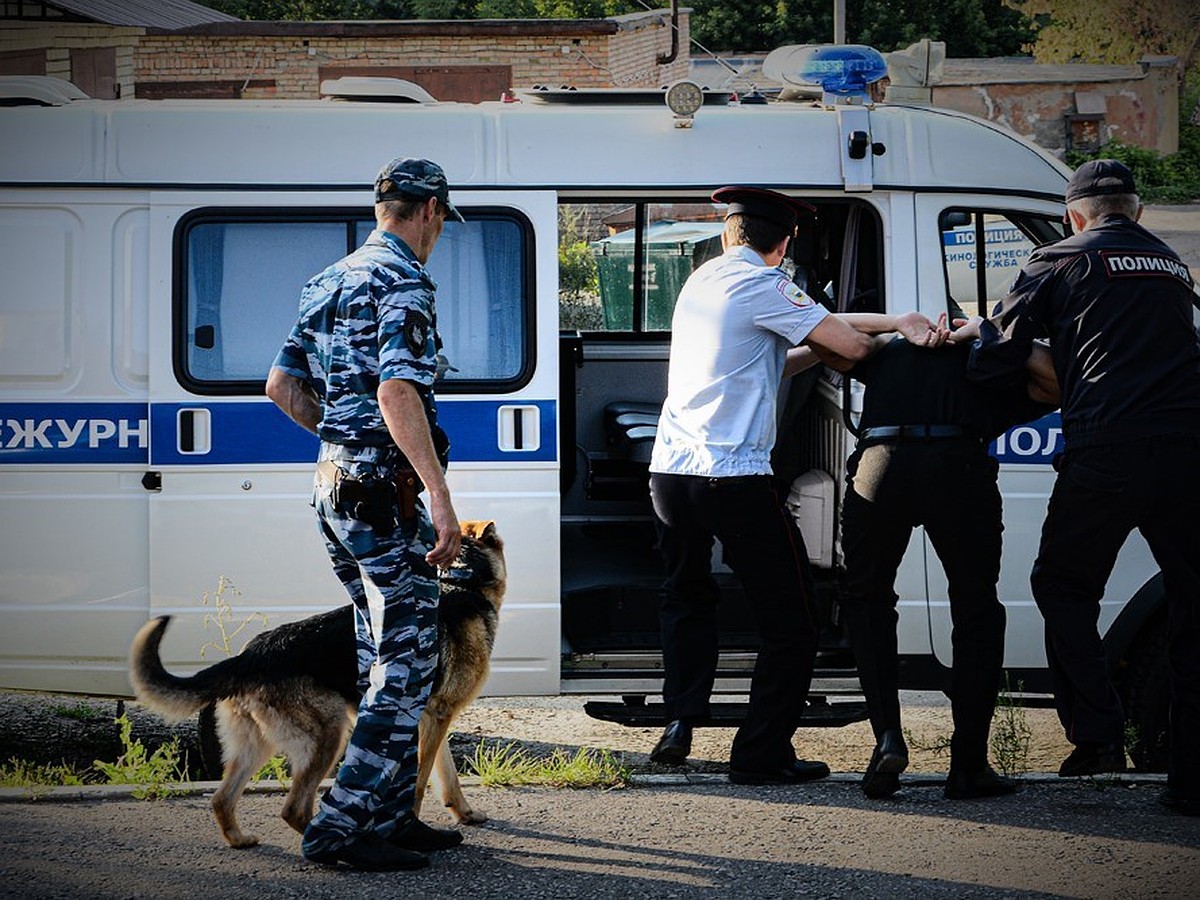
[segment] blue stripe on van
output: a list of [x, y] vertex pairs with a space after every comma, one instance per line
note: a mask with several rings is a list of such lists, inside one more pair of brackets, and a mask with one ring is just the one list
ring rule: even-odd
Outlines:
[[1050, 464], [1056, 454], [1064, 450], [1064, 442], [1060, 412], [1056, 411], [1036, 420], [1010, 429], [991, 444], [990, 451], [1001, 464]]
[[151, 434], [147, 417], [148, 404], [124, 402], [50, 402], [18, 403], [0, 402], [0, 464], [116, 464], [148, 465]]
[[[152, 465], [195, 465], [309, 463], [316, 459], [317, 439], [292, 422], [270, 401], [154, 404], [151, 409]], [[450, 437], [452, 462], [488, 462], [553, 461], [556, 457], [555, 405], [552, 401], [474, 400], [441, 399], [439, 403], [439, 422]], [[537, 406], [540, 432], [538, 449], [531, 451], [502, 451], [498, 444], [498, 412], [501, 406]], [[211, 445], [207, 453], [181, 453], [177, 432], [181, 414], [191, 410], [210, 416]]]

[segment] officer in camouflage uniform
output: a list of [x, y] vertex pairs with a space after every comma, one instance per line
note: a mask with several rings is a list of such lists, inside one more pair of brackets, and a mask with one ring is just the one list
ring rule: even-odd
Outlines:
[[[462, 842], [458, 831], [430, 828], [413, 816], [418, 723], [430, 692], [437, 663], [437, 566], [450, 564], [459, 552], [460, 530], [444, 478], [446, 439], [437, 425], [433, 392], [440, 342], [436, 330], [434, 283], [424, 267], [448, 217], [464, 221], [450, 201], [443, 169], [428, 160], [398, 158], [384, 166], [375, 182], [376, 227], [363, 246], [313, 278], [302, 292], [299, 320], [276, 359], [267, 383], [267, 395], [291, 418], [322, 438], [313, 501], [334, 570], [355, 603], [361, 686], [365, 691], [343, 764], [303, 837], [302, 854], [313, 862], [375, 870], [416, 869], [429, 864], [423, 852], [444, 849]], [[417, 496], [423, 486], [429, 493], [429, 510]]]

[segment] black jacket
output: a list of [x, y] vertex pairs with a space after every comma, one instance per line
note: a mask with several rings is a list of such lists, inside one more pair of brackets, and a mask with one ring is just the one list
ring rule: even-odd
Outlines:
[[1089, 230], [1036, 250], [1020, 273], [1008, 297], [997, 307], [997, 322], [1006, 340], [1015, 342], [1017, 353], [1026, 352], [1032, 339], [1048, 337], [1061, 392], [1064, 435], [1068, 448], [1112, 443], [1159, 434], [1200, 430], [1200, 341], [1193, 323], [1193, 281], [1188, 269], [1169, 246], [1131, 220], [1119, 215], [1105, 217]]
[[1037, 404], [1028, 397], [1024, 355], [1006, 353], [1002, 364], [997, 356], [988, 360], [990, 376], [985, 385], [968, 379], [968, 361], [973, 355], [973, 348], [967, 344], [948, 345], [935, 349], [917, 347], [898, 336], [877, 352], [855, 366], [849, 374], [866, 385], [860, 428], [897, 425], [956, 425], [989, 442], [1013, 425], [1033, 419], [1052, 411], [1052, 407]]

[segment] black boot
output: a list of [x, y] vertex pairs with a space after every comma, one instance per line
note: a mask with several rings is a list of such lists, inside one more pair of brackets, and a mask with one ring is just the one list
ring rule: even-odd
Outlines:
[[1017, 781], [1000, 775], [988, 766], [981, 770], [971, 771], [956, 771], [951, 768], [944, 791], [944, 796], [948, 799], [977, 799], [1011, 794], [1017, 792]]
[[900, 789], [899, 774], [908, 767], [908, 752], [900, 729], [890, 729], [884, 732], [874, 750], [862, 782], [862, 790], [867, 797], [873, 799], [881, 799], [895, 794]]
[[674, 720], [668, 724], [658, 742], [650, 754], [650, 760], [656, 763], [670, 765], [680, 765], [684, 763], [691, 749], [692, 735], [692, 726], [682, 720]]
[[1060, 777], [1069, 777], [1123, 772], [1127, 769], [1124, 748], [1121, 743], [1080, 742], [1063, 762], [1058, 773]]

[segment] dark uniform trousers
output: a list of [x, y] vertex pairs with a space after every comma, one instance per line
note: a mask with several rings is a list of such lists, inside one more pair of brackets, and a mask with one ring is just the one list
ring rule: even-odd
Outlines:
[[1123, 742], [1123, 710], [1109, 677], [1107, 659], [1098, 628], [1100, 601], [1121, 546], [1135, 527], [1144, 537], [1162, 571], [1168, 610], [1168, 649], [1171, 684], [1169, 785], [1187, 798], [1200, 797], [1200, 468], [1200, 434], [1181, 433], [1094, 447], [1069, 449], [1054, 461], [1058, 471], [1031, 580], [1034, 597], [1045, 620], [1046, 647], [1060, 720], [1072, 742]]
[[974, 772], [987, 764], [987, 739], [1002, 670], [1005, 613], [995, 591], [1000, 569], [1002, 520], [1000, 496], [996, 481], [998, 467], [981, 440], [969, 436], [860, 444], [849, 461], [842, 520], [842, 544], [847, 574], [840, 605], [849, 629], [872, 725], [877, 740], [885, 730], [901, 728], [898, 674], [896, 574], [915, 527], [922, 524], [946, 572], [952, 624], [953, 661], [950, 691], [954, 727], [951, 768]]
[[664, 700], [668, 718], [702, 722], [708, 717], [718, 658], [717, 605], [721, 596], [710, 571], [714, 537], [722, 542], [726, 560], [743, 587], [762, 639], [752, 679], [748, 712], [734, 739], [730, 761], [733, 770], [760, 771], [789, 766], [797, 758], [791, 742], [803, 712], [814, 666], [818, 627], [812, 599], [812, 580], [803, 540], [769, 475], [719, 478], [653, 473], [650, 484], [661, 548], [668, 572], [661, 593], [661, 623], [665, 671]]

